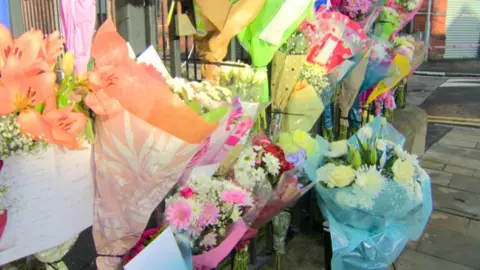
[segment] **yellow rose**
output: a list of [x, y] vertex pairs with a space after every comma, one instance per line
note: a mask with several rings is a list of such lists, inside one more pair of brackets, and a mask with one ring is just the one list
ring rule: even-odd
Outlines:
[[304, 149], [307, 153], [307, 155], [311, 154], [316, 148], [316, 141], [306, 132], [301, 130], [297, 130], [293, 132], [293, 140], [295, 144]]
[[408, 185], [413, 184], [414, 168], [414, 164], [409, 160], [405, 160], [397, 159], [394, 163], [392, 167], [392, 171], [394, 175], [394, 180], [403, 185]]
[[328, 186], [331, 187], [343, 187], [347, 186], [351, 184], [355, 178], [356, 172], [352, 167], [348, 166], [340, 165], [335, 168], [331, 173], [329, 183], [328, 181]]

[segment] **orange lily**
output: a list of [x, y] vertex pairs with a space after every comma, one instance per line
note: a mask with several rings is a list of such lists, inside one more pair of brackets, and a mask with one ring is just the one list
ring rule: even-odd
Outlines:
[[25, 33], [17, 39], [14, 40], [9, 30], [4, 26], [0, 24], [0, 73], [4, 69], [7, 64], [9, 58], [16, 58], [19, 62], [19, 69], [30, 74], [35, 74], [42, 70], [47, 70], [47, 63], [38, 56], [45, 50], [42, 32], [33, 30]]
[[82, 131], [85, 127], [87, 123], [87, 117], [82, 113], [77, 112], [73, 112], [71, 107], [67, 107], [69, 108], [65, 108], [44, 113], [43, 117], [49, 126], [51, 130], [50, 135], [47, 139], [49, 143], [58, 145], [66, 147], [70, 149], [77, 149], [81, 147], [77, 139], [77, 134]]
[[45, 49], [43, 57], [44, 57], [50, 67], [53, 67], [57, 61], [57, 59], [63, 52], [64, 46], [64, 42], [60, 37], [60, 32], [56, 31], [50, 35], [46, 38], [44, 39], [44, 43]]
[[72, 149], [79, 149], [81, 146], [78, 141], [76, 135], [85, 128], [88, 119], [83, 113], [73, 112], [72, 107], [68, 107], [56, 110], [56, 98], [49, 98], [46, 103], [46, 107], [42, 116], [35, 109], [28, 109], [23, 111], [19, 116], [18, 123], [23, 134], [27, 134], [31, 136], [35, 139], [42, 139], [50, 144], [54, 144]]
[[54, 72], [44, 72], [34, 76], [28, 76], [24, 73], [18, 72], [21, 67], [19, 59], [13, 57], [8, 59], [6, 67], [3, 71], [0, 80], [0, 115], [6, 115], [15, 112], [19, 112], [37, 105], [43, 104], [45, 100], [54, 94], [54, 85], [56, 76]]

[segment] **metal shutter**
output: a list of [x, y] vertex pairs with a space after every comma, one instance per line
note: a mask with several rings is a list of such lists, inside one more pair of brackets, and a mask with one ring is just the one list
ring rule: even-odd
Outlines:
[[479, 56], [480, 47], [476, 46], [476, 44], [480, 43], [480, 0], [448, 0], [448, 5], [446, 23], [446, 46], [444, 58], [475, 58]]

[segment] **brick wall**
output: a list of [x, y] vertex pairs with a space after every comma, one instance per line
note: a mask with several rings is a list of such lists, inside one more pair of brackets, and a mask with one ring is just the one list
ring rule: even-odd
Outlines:
[[[448, 0], [433, 0], [432, 7], [431, 32], [430, 37], [430, 44], [431, 48], [429, 52], [429, 57], [433, 59], [438, 59], [442, 58], [445, 52], [445, 48], [435, 48], [435, 46], [444, 46], [446, 38], [446, 15], [448, 4]], [[420, 31], [424, 32], [426, 24], [426, 14], [424, 15], [416, 15], [414, 23], [414, 31]], [[428, 0], [424, 0], [420, 12], [427, 12], [428, 4]]]

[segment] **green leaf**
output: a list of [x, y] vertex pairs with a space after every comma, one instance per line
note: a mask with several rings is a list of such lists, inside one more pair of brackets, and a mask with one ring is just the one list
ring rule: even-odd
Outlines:
[[85, 129], [85, 135], [87, 140], [91, 143], [95, 143], [95, 135], [93, 127], [93, 122], [91, 118], [89, 117], [87, 121], [87, 123]]
[[228, 111], [228, 107], [222, 106], [224, 107], [219, 107], [212, 110], [206, 113], [201, 116], [203, 119], [209, 123], [215, 123], [219, 121], [222, 117], [226, 115]]
[[38, 113], [42, 114], [45, 107], [45, 104], [42, 104], [38, 105], [34, 107], [35, 109]]
[[95, 63], [95, 59], [93, 58], [92, 57], [89, 61], [87, 68], [88, 73], [89, 72], [93, 71], [93, 70]]

